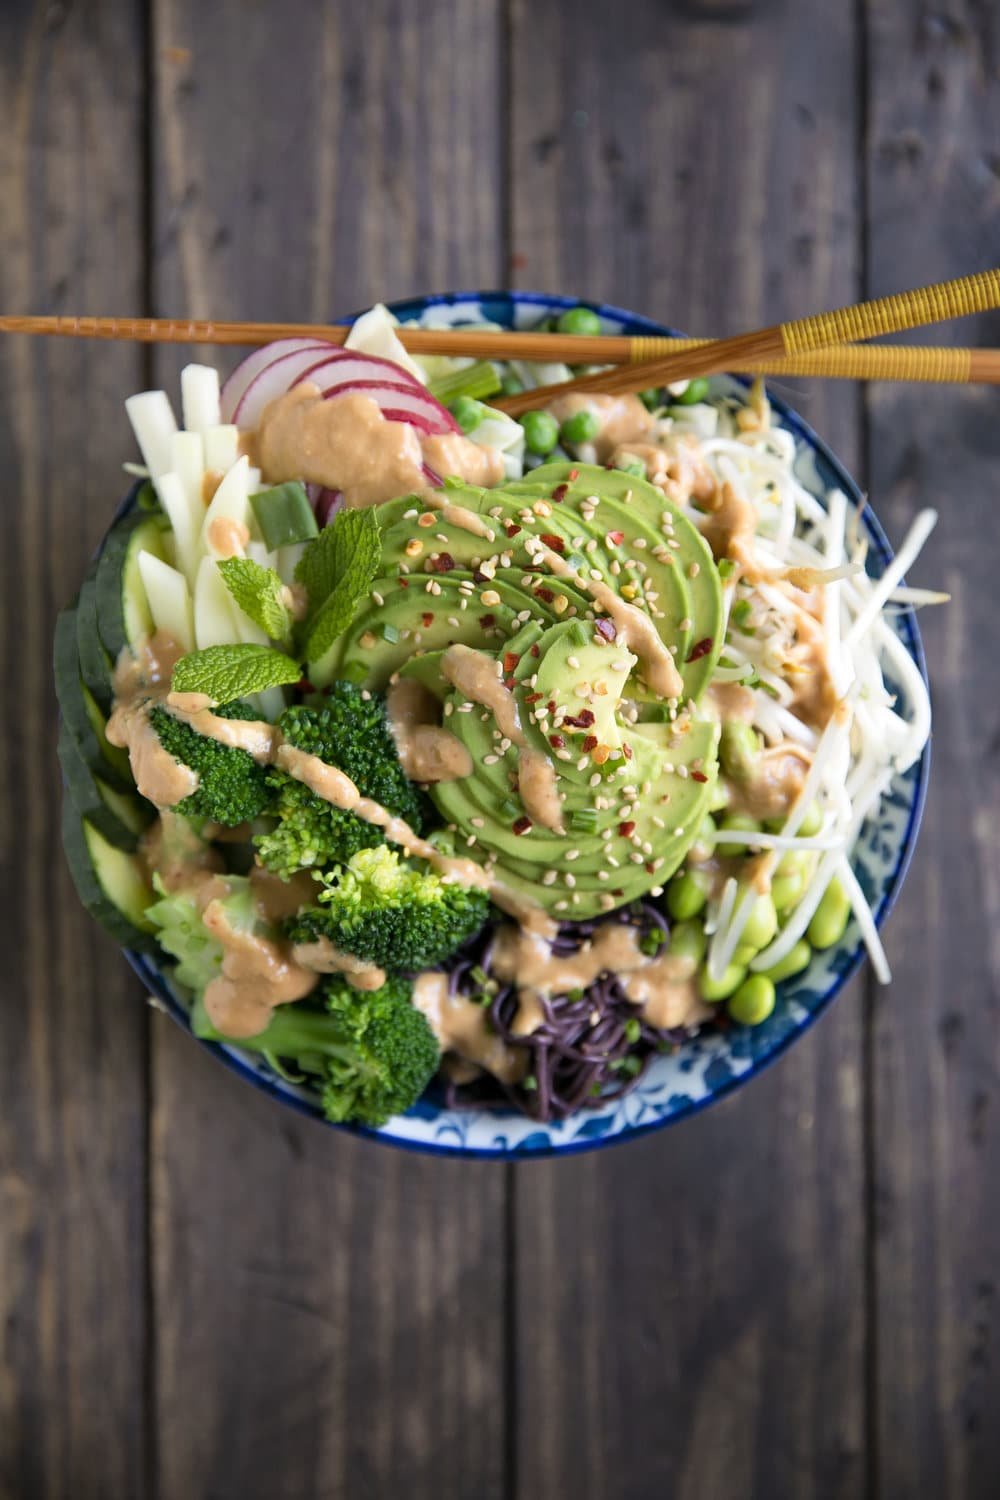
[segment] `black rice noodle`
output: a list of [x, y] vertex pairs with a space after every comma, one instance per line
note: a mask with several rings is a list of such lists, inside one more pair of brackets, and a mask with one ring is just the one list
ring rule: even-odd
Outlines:
[[[525, 1081], [510, 1086], [485, 1075], [471, 1083], [444, 1082], [448, 1107], [492, 1107], [511, 1105], [538, 1121], [560, 1120], [579, 1109], [599, 1106], [633, 1089], [656, 1054], [673, 1050], [689, 1034], [683, 1029], [662, 1030], [651, 1025], [642, 1017], [641, 1008], [629, 1001], [617, 976], [606, 974], [598, 977], [576, 1000], [564, 995], [541, 999], [543, 1021], [531, 1035], [516, 1035], [512, 1029], [520, 1006], [515, 985], [492, 980], [497, 987], [488, 1002], [490, 1024], [509, 1048], [529, 1053]], [[449, 974], [450, 993], [473, 999], [483, 994], [482, 974], [492, 979], [491, 963], [495, 929], [490, 927], [459, 954]], [[657, 930], [666, 938], [669, 928], [661, 912], [649, 902], [637, 902], [604, 920], [636, 926], [644, 939]], [[568, 955], [594, 934], [598, 922], [562, 923], [552, 945], [554, 953]]]

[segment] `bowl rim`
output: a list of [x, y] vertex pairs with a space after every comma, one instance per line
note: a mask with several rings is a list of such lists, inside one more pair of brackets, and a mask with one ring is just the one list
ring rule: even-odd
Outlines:
[[[150, 956], [123, 947], [124, 956], [151, 995], [151, 1002], [169, 1015], [184, 1033], [245, 1082], [322, 1126], [376, 1142], [395, 1149], [423, 1155], [514, 1162], [566, 1156], [621, 1145], [687, 1120], [758, 1078], [812, 1028], [865, 962], [867, 952], [859, 939], [848, 964], [833, 976], [823, 994], [807, 1011], [801, 1021], [778, 1038], [768, 1051], [710, 1091], [665, 1115], [645, 1123], [627, 1124], [614, 1134], [563, 1141], [555, 1140], [526, 1149], [507, 1145], [487, 1147], [408, 1138], [363, 1125], [330, 1122], [300, 1096], [285, 1091], [280, 1080], [263, 1071], [225, 1045], [194, 1036], [187, 1014]], [[419, 316], [430, 308], [467, 302], [508, 304], [551, 309], [583, 306], [638, 333], [676, 337], [678, 330], [611, 303], [567, 295], [516, 289], [428, 293], [385, 304], [399, 318]], [[797, 441], [820, 455], [859, 514], [884, 570], [894, 555], [886, 534], [857, 482], [834, 452], [799, 413], [779, 397], [769, 394], [769, 400]], [[873, 915], [879, 931], [895, 905], [912, 861], [926, 804], [931, 758], [930, 738], [919, 757], [910, 811], [898, 855], [882, 899]], [[924, 647], [913, 610], [900, 614], [905, 646], [929, 689]], [[117, 509], [113, 521], [129, 511], [142, 482], [132, 487]], [[730, 376], [747, 387], [751, 382], [743, 376]], [[353, 322], [357, 313], [335, 321]], [[498, 1124], [506, 1117], [498, 1111]]]

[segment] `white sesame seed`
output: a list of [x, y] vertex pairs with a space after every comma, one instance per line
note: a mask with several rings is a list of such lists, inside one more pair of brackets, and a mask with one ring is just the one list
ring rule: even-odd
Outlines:
[[610, 878], [607, 871], [602, 870], [597, 873], [598, 880], [602, 882], [606, 882]]
[[569, 903], [565, 900], [561, 900], [555, 903], [555, 911], [564, 911], [568, 909]]
[[484, 764], [491, 765], [498, 763], [500, 757], [495, 754], [487, 754], [484, 758]]
[[557, 871], [550, 869], [545, 871], [542, 877], [542, 884], [545, 886], [551, 886], [557, 880]]
[[572, 849], [566, 852], [565, 857], [566, 861], [576, 861], [580, 856], [580, 849]]
[[638, 852], [631, 852], [629, 858], [632, 863], [640, 865], [644, 863], [644, 858], [642, 854]]
[[609, 865], [616, 869], [620, 868], [620, 861], [609, 853], [608, 853], [607, 857]]
[[590, 759], [589, 754], [583, 754], [578, 760], [576, 764], [576, 768], [578, 771], [582, 771], [586, 769], [590, 763]]
[[485, 820], [481, 817], [471, 817], [470, 822], [471, 826], [478, 829], [485, 826]]
[[594, 772], [589, 779], [588, 785], [592, 788], [600, 785], [602, 780], [600, 773]]
[[629, 668], [629, 664], [627, 660], [619, 659], [612, 662], [611, 665], [612, 670], [619, 672], [628, 672]]
[[570, 872], [564, 872], [563, 878], [565, 885], [569, 888], [574, 888], [576, 884], [575, 876]]

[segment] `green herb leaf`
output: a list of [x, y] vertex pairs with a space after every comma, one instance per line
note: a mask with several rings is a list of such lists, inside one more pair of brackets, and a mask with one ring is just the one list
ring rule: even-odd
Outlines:
[[296, 579], [306, 587], [309, 609], [302, 634], [307, 661], [318, 661], [351, 623], [358, 605], [366, 595], [376, 574], [381, 554], [378, 522], [372, 509], [342, 511], [306, 548], [296, 570]]
[[285, 640], [290, 634], [292, 621], [290, 613], [282, 598], [282, 582], [278, 574], [272, 569], [264, 567], [249, 558], [235, 557], [218, 562], [218, 567], [228, 590], [241, 610], [273, 640]]
[[300, 666], [284, 653], [267, 646], [252, 644], [227, 644], [208, 647], [182, 656], [175, 666], [171, 685], [174, 692], [204, 693], [216, 703], [226, 704], [272, 687], [297, 683], [301, 677]]

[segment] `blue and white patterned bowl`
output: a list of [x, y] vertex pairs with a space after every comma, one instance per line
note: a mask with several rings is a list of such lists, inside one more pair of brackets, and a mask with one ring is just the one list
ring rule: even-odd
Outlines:
[[[688, 1116], [732, 1092], [790, 1047], [820, 1015], [862, 963], [865, 953], [853, 919], [838, 947], [816, 956], [807, 971], [781, 986], [776, 1011], [764, 1025], [694, 1039], [672, 1055], [656, 1059], [632, 1093], [603, 1107], [581, 1112], [562, 1123], [542, 1126], [510, 1110], [450, 1110], [431, 1095], [379, 1130], [340, 1126], [391, 1144], [428, 1153], [509, 1159], [571, 1153], [630, 1139]], [[918, 763], [896, 780], [873, 818], [864, 826], [852, 863], [879, 925], [884, 921], [901, 887], [916, 840], [929, 772], [929, 746]], [[392, 310], [403, 320], [427, 317], [455, 323], [488, 319], [504, 326], [531, 327], [548, 314], [577, 304], [572, 299], [533, 293], [460, 293], [396, 303]], [[867, 570], [877, 577], [892, 558], [887, 540], [850, 476], [805, 422], [772, 396], [772, 406], [782, 425], [793, 433], [806, 458], [799, 478], [820, 500], [831, 489], [840, 488], [857, 510], [870, 543]], [[202, 1043], [232, 1070], [289, 1106], [323, 1120], [316, 1096], [307, 1089], [285, 1081], [262, 1059], [233, 1047]], [[187, 1006], [164, 970], [146, 956], [129, 951], [125, 955], [152, 996], [188, 1032]], [[604, 304], [588, 304], [600, 315], [605, 333], [668, 334], [673, 331], [642, 317]], [[895, 615], [894, 628], [926, 678], [922, 646], [912, 611]], [[733, 378], [713, 381], [714, 394], [739, 393], [745, 387]]]

